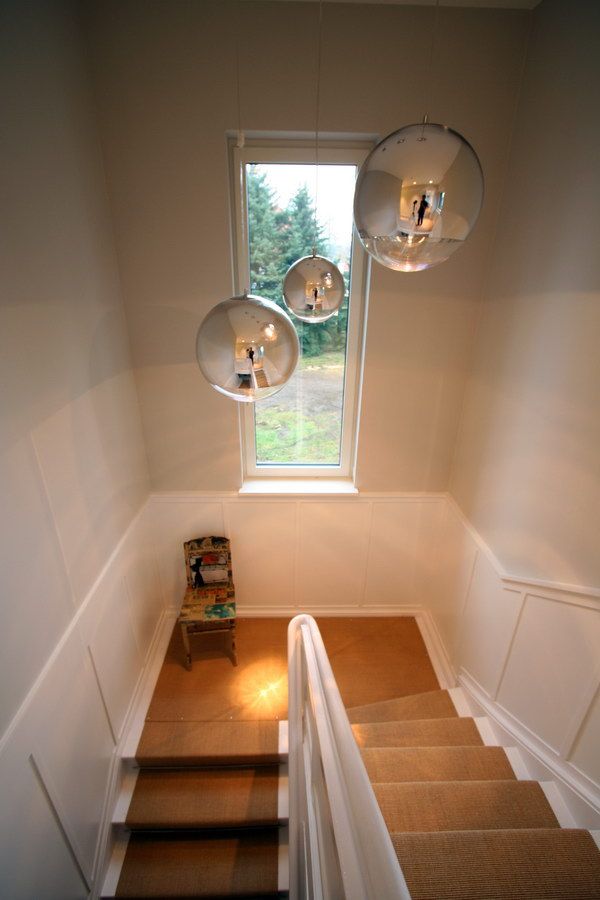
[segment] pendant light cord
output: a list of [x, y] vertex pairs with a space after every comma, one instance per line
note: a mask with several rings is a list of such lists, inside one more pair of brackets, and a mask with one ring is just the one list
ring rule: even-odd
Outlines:
[[[240, 11], [240, 0], [236, 0], [235, 5], [235, 55], [236, 89], [237, 134], [236, 149], [243, 150], [245, 143], [245, 138], [242, 126], [241, 101], [240, 47], [241, 18]], [[240, 218], [242, 246], [249, 247], [249, 236], [247, 232], [247, 201], [245, 189], [245, 176], [243, 164], [236, 168], [240, 195], [240, 208], [242, 212]], [[247, 276], [246, 285], [243, 290], [243, 296], [247, 297], [250, 291], [249, 254], [243, 254], [247, 261], [245, 268]], [[241, 267], [238, 265], [238, 281], [241, 281]]]
[[430, 106], [433, 92], [433, 66], [435, 39], [436, 38], [439, 7], [439, 0], [435, 0], [435, 8], [433, 17], [431, 41], [430, 40], [429, 57], [427, 71], [427, 83], [425, 99], [425, 107], [426, 111], [423, 120], [420, 140], [424, 140], [423, 134], [428, 120], [428, 107]]
[[318, 34], [317, 47], [316, 80], [316, 98], [315, 121], [315, 200], [313, 250], [312, 255], [316, 256], [318, 236], [318, 208], [319, 186], [319, 121], [320, 99], [321, 68], [322, 38], [323, 0], [319, 0]]

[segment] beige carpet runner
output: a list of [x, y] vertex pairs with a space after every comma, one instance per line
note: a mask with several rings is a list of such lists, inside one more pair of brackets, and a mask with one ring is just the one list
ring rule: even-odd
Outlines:
[[[600, 853], [588, 831], [561, 828], [538, 782], [517, 780], [503, 748], [484, 746], [474, 719], [459, 717], [447, 691], [430, 692], [349, 709], [350, 720], [413, 900], [600, 900]], [[277, 722], [147, 723], [136, 755], [141, 768], [126, 822], [131, 834], [117, 890], [117, 897], [142, 898], [276, 897], [278, 893], [278, 858], [281, 821], [278, 816], [279, 751]]]

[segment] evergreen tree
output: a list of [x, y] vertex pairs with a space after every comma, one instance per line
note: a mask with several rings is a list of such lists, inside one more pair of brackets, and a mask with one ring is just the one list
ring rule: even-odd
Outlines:
[[[249, 246], [250, 254], [250, 291], [273, 300], [283, 308], [282, 283], [288, 268], [300, 258], [311, 254], [314, 247], [319, 255], [328, 256], [329, 250], [320, 225], [315, 229], [315, 211], [307, 186], [300, 187], [284, 211], [277, 208], [272, 191], [268, 184], [266, 173], [260, 173], [255, 166], [250, 166], [247, 177]], [[303, 355], [314, 357], [327, 350], [344, 348], [346, 341], [347, 315], [347, 297], [338, 315], [320, 324], [304, 323], [292, 316], [301, 342]]]
[[283, 258], [283, 248], [278, 235], [280, 228], [277, 218], [273, 193], [267, 182], [266, 173], [259, 173], [253, 165], [249, 170], [247, 180], [248, 212], [248, 232], [250, 263], [250, 292], [281, 303], [281, 292], [282, 272], [286, 270]]

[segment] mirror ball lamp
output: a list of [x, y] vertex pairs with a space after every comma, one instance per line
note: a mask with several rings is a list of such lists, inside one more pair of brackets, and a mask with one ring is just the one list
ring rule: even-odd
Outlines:
[[344, 299], [345, 289], [343, 276], [335, 264], [329, 260], [313, 253], [296, 261], [288, 270], [283, 280], [283, 295], [287, 308], [300, 320], [310, 323], [320, 323], [332, 317], [339, 309]]
[[444, 261], [463, 244], [476, 222], [483, 200], [483, 175], [479, 159], [470, 144], [459, 134], [446, 126], [424, 123], [406, 126], [390, 134], [373, 149], [360, 169], [354, 197], [354, 216], [357, 232], [367, 252], [381, 264], [391, 269], [409, 272], [425, 269]]
[[198, 364], [203, 375], [215, 390], [239, 402], [252, 402], [270, 397], [285, 385], [295, 370], [299, 356], [299, 342], [295, 327], [287, 313], [271, 301], [257, 296], [245, 294], [219, 302], [207, 315], [199, 327], [196, 343]]

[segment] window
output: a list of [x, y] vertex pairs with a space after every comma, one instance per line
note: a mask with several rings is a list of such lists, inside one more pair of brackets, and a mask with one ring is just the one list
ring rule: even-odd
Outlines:
[[[314, 143], [294, 144], [248, 142], [243, 149], [233, 148], [234, 194], [236, 221], [237, 289], [272, 299], [285, 309], [281, 286], [288, 267], [300, 257], [310, 255], [316, 238], [316, 252], [334, 261], [344, 276], [346, 290], [344, 301], [338, 313], [324, 323], [304, 323], [291, 315], [300, 341], [300, 360], [293, 378], [275, 395], [258, 403], [245, 405], [241, 410], [244, 464], [246, 476], [349, 476], [353, 469], [359, 370], [359, 353], [366, 265], [364, 251], [354, 234], [352, 209], [355, 177], [367, 150], [363, 148], [320, 146], [317, 184]], [[318, 224], [315, 235], [315, 197], [318, 201]]]

